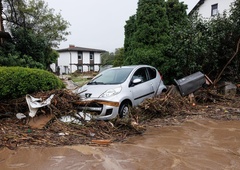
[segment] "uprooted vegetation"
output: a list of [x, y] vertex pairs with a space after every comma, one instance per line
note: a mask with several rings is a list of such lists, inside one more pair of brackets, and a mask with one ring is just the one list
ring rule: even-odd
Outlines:
[[[216, 93], [215, 90], [207, 89], [201, 89], [195, 93], [196, 105], [194, 103], [190, 103], [188, 97], [183, 97], [171, 86], [169, 91], [155, 98], [145, 100], [139, 107], [132, 108], [131, 113], [128, 118], [121, 119], [117, 118], [110, 121], [99, 121], [93, 120], [87, 121], [80, 117], [76, 117], [79, 98], [76, 94], [68, 90], [56, 90], [45, 92], [38, 92], [31, 95], [35, 97], [44, 99], [48, 98], [51, 94], [55, 94], [49, 106], [43, 107], [37, 111], [37, 115], [33, 118], [28, 117], [29, 109], [25, 97], [0, 102], [0, 147], [7, 147], [14, 150], [17, 146], [56, 146], [82, 144], [94, 145], [97, 144], [102, 144], [106, 145], [112, 142], [119, 142], [123, 141], [130, 136], [143, 134], [147, 126], [157, 126], [176, 125], [188, 119], [195, 118], [201, 118], [205, 117], [209, 118], [229, 120], [234, 119], [240, 120], [240, 101], [238, 96], [230, 97], [224, 96]], [[37, 119], [41, 117], [48, 116], [48, 121], [40, 128], [36, 128], [30, 125], [37, 122]], [[80, 123], [67, 123], [59, 120], [62, 116], [75, 116], [75, 117]], [[18, 119], [16, 116], [17, 113], [24, 113], [27, 117], [23, 119]]]

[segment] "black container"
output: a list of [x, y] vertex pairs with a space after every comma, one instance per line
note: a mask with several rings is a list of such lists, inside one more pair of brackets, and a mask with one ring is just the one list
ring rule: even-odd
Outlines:
[[173, 79], [176, 83], [182, 96], [185, 96], [191, 93], [192, 93], [202, 87], [205, 83], [206, 82], [204, 74], [200, 72], [196, 72], [196, 73], [190, 75], [186, 77], [182, 78], [178, 80]]

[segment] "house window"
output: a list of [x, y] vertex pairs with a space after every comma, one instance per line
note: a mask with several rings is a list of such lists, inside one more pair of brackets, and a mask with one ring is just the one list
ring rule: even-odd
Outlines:
[[82, 52], [78, 52], [78, 60], [82, 60]]
[[211, 12], [211, 16], [214, 16], [218, 14], [218, 4], [214, 4], [213, 6], [212, 4]]
[[90, 52], [90, 60], [93, 60], [94, 58], [94, 53], [92, 52]]

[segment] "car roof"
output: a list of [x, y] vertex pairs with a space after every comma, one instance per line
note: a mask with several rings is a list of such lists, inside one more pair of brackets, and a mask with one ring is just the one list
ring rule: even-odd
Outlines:
[[146, 65], [129, 65], [125, 66], [121, 66], [109, 68], [111, 69], [124, 68], [134, 68], [147, 67], [152, 67], [154, 66]]

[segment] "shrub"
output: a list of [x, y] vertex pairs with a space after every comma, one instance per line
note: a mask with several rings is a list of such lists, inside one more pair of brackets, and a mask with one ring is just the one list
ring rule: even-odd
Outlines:
[[21, 97], [27, 94], [30, 94], [34, 92], [45, 91], [64, 88], [65, 86], [61, 80], [53, 74], [47, 71], [39, 69], [35, 69], [19, 67], [0, 67], [0, 100], [5, 99], [9, 99], [14, 98]]

